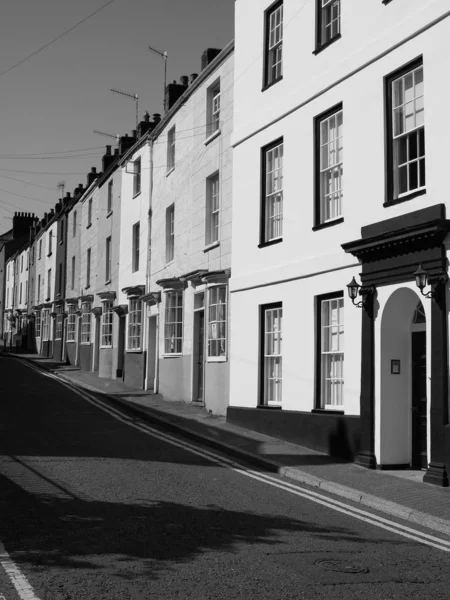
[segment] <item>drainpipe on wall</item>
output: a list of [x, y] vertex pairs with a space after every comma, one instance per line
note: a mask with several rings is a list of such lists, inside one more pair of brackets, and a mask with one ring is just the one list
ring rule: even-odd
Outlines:
[[[145, 289], [145, 293], [150, 292], [150, 273], [151, 251], [152, 219], [152, 200], [153, 178], [153, 144], [150, 135], [147, 140], [147, 144], [149, 148], [150, 163], [149, 174], [149, 186], [148, 219], [148, 229], [147, 252], [146, 268]], [[145, 303], [145, 344], [147, 351], [145, 360], [148, 361], [149, 349], [148, 345], [149, 343], [149, 331], [150, 333], [149, 320], [150, 316], [149, 314], [150, 310], [147, 303]], [[148, 369], [146, 363], [145, 367], [144, 390], [148, 389]]]

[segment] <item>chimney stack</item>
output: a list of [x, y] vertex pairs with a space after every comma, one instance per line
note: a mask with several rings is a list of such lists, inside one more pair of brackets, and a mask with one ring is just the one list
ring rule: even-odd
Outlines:
[[36, 218], [34, 213], [21, 213], [15, 212], [13, 219], [13, 227], [12, 225], [13, 233], [13, 239], [28, 235], [30, 227], [36, 222]]
[[150, 114], [146, 111], [143, 117], [143, 120], [139, 123], [137, 131], [138, 136], [138, 140], [139, 139], [146, 133], [150, 130], [151, 130], [156, 126], [156, 122], [150, 122]]
[[96, 167], [92, 167], [90, 172], [88, 173], [87, 178], [87, 187], [88, 187], [97, 179], [98, 175], [97, 170], [96, 172]]
[[114, 161], [114, 155], [111, 154], [111, 145], [107, 145], [106, 147], [106, 151], [102, 158], [102, 169], [103, 173], [105, 173]]
[[184, 76], [180, 78], [180, 82], [182, 81], [186, 83], [177, 84], [176, 80], [167, 85], [165, 90], [164, 107], [165, 112], [168, 112], [177, 101], [183, 94], [186, 90], [188, 86], [188, 77]]
[[198, 75], [197, 73], [193, 73], [191, 74], [190, 75], [190, 84], [191, 84], [197, 79]]
[[134, 145], [136, 141], [136, 137], [130, 137], [127, 135], [123, 136], [121, 136], [119, 140], [119, 154], [122, 155]]
[[201, 59], [201, 70], [203, 71], [217, 56], [221, 51], [221, 49], [213, 48], [207, 48], [203, 53]]

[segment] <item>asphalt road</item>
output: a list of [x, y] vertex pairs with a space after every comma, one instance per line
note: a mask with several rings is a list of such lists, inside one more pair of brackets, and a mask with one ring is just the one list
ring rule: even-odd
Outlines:
[[6, 552], [0, 548], [0, 600], [7, 600], [162, 599], [335, 599], [448, 599], [450, 595], [450, 554], [329, 509], [239, 473], [121, 422], [55, 381], [10, 358], [0, 357], [0, 540]]

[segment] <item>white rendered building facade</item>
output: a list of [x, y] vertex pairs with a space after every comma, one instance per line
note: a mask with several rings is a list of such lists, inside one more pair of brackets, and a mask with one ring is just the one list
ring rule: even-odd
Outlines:
[[[426, 481], [447, 486], [450, 448], [448, 421], [447, 244], [444, 149], [442, 116], [449, 85], [442, 76], [450, 47], [450, 13], [447, 1], [437, 0], [425, 6], [419, 1], [370, 2], [327, 0], [268, 2], [261, 0], [236, 0], [235, 105], [233, 175], [233, 256], [230, 286], [233, 324], [229, 420], [350, 459], [369, 467], [413, 466], [426, 469]], [[428, 274], [434, 298], [422, 298], [415, 274], [421, 263]], [[352, 287], [356, 308], [346, 287], [354, 276], [363, 287]]]

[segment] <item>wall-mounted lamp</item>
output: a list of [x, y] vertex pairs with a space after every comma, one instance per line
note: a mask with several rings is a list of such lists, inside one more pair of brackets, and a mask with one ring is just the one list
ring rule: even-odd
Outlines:
[[[364, 307], [366, 303], [366, 299], [367, 295], [374, 293], [375, 289], [371, 286], [364, 287], [362, 292], [362, 289], [355, 279], [355, 277], [353, 277], [351, 282], [347, 285], [349, 298], [350, 298], [352, 302], [355, 306], [360, 308]], [[362, 295], [362, 301], [356, 302], [358, 295]]]
[[448, 275], [445, 273], [443, 276], [433, 277], [432, 289], [426, 293], [423, 291], [426, 286], [430, 284], [430, 277], [428, 272], [423, 268], [421, 263], [418, 268], [414, 273], [416, 285], [419, 289], [422, 295], [427, 298], [436, 298], [436, 287], [440, 284], [444, 284], [448, 279]]

